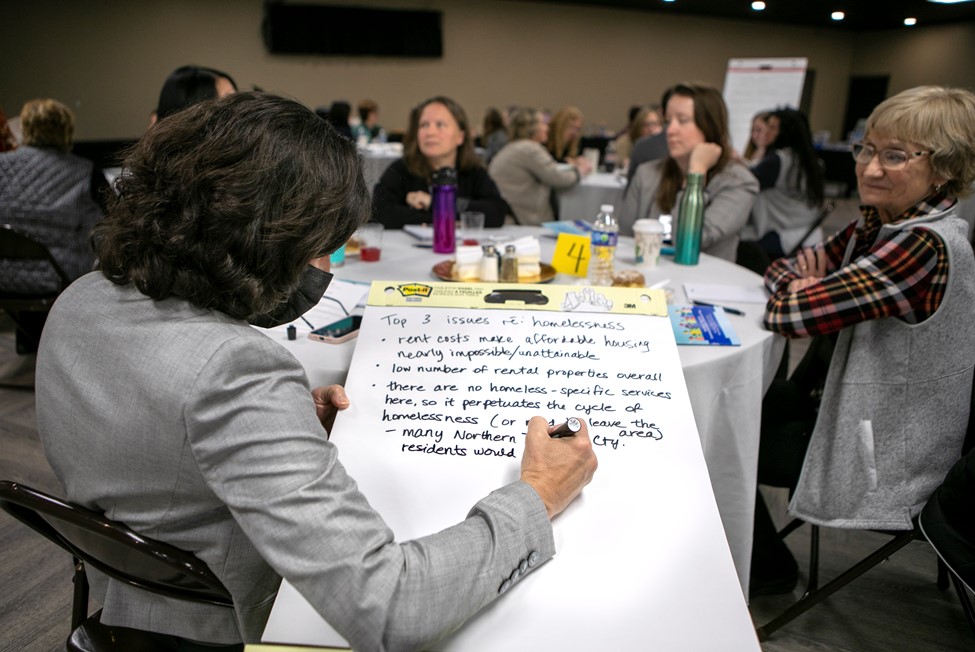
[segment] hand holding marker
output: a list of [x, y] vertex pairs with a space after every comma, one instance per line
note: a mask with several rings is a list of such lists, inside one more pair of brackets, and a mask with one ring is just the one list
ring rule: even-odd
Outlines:
[[581, 423], [579, 419], [575, 417], [569, 417], [567, 421], [558, 426], [553, 430], [549, 434], [551, 438], [561, 438], [574, 436], [581, 428]]

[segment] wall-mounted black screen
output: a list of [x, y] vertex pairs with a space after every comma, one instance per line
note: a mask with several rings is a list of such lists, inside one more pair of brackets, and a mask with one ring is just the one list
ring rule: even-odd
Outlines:
[[263, 26], [264, 43], [270, 52], [284, 54], [309, 54], [350, 56], [427, 57], [438, 58], [442, 56], [441, 11], [393, 10], [372, 8], [266, 2]]

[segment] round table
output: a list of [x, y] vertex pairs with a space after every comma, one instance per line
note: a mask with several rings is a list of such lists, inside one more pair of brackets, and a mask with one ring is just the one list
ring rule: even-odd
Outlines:
[[[762, 398], [775, 373], [784, 349], [785, 339], [762, 328], [763, 304], [726, 302], [728, 306], [744, 311], [744, 316], [728, 315], [742, 346], [680, 346], [678, 350], [715, 498], [745, 597], [748, 591], [761, 408]], [[386, 231], [380, 261], [367, 263], [348, 256], [344, 265], [332, 270], [337, 280], [367, 283], [374, 280], [393, 281], [439, 281], [432, 271], [436, 263], [451, 258], [452, 254], [434, 254], [429, 247], [417, 246], [418, 241], [401, 230]], [[685, 304], [684, 283], [714, 283], [744, 287], [761, 287], [761, 277], [730, 262], [703, 254], [697, 266], [676, 265], [669, 256], [662, 256], [658, 266], [643, 270], [648, 286], [665, 282], [664, 288], [672, 293], [672, 303]], [[355, 339], [341, 344], [325, 344], [308, 339], [309, 324], [297, 321], [297, 340], [287, 341], [285, 325], [266, 332], [289, 349], [304, 366], [312, 386], [344, 382], [355, 346]], [[531, 235], [539, 236], [543, 261], [550, 261], [556, 242], [550, 231], [541, 227], [508, 226], [486, 231], [485, 236], [500, 241]], [[304, 316], [317, 327], [343, 317], [345, 309], [354, 312], [354, 299], [344, 308], [328, 299]], [[617, 268], [633, 267], [633, 238], [621, 237], [617, 257]], [[586, 280], [558, 273], [552, 283], [587, 286]], [[347, 286], [343, 303], [349, 303]], [[336, 293], [339, 284], [325, 295]]]

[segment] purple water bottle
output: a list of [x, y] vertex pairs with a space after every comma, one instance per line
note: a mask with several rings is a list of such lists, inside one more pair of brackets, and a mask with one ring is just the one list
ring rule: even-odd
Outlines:
[[451, 253], [455, 251], [456, 240], [455, 233], [457, 180], [456, 171], [452, 168], [443, 167], [433, 173], [431, 192], [432, 198], [431, 203], [433, 219], [433, 252], [438, 253]]

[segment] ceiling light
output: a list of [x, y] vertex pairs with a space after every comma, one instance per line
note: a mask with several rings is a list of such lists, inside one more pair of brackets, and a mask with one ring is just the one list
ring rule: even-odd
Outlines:
[[766, 3], [759, 0], [751, 3], [751, 8], [756, 11], [763, 11], [766, 7]]
[[840, 21], [844, 20], [846, 14], [842, 11], [835, 11], [830, 14], [833, 21]]
[[915, 26], [917, 23], [917, 19], [913, 17], [909, 17], [904, 19], [904, 25], [907, 26]]
[[968, 2], [973, 0], [927, 0], [930, 2], [940, 4], [952, 4]]

